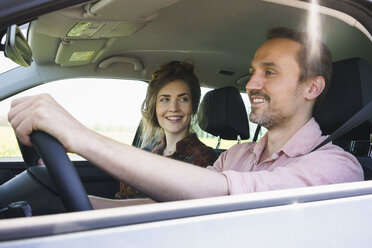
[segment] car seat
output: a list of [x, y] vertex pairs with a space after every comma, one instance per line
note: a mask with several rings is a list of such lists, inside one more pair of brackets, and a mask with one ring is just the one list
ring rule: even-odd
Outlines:
[[[333, 70], [331, 84], [328, 92], [324, 100], [314, 112], [313, 116], [319, 124], [324, 136], [332, 133], [372, 100], [372, 69], [366, 61], [360, 58], [352, 58], [333, 63]], [[345, 150], [350, 152], [356, 156], [363, 167], [366, 180], [372, 179], [372, 160], [371, 153], [372, 115], [368, 120], [352, 130], [346, 133], [332, 143], [340, 146]]]
[[247, 139], [250, 137], [249, 132], [249, 126], [247, 114], [245, 106], [239, 91], [234, 87], [230, 86], [213, 90], [206, 93], [200, 105], [198, 113], [198, 123], [201, 129], [208, 133], [218, 137], [219, 141], [215, 150], [219, 153], [223, 152], [225, 150], [219, 149], [220, 139], [234, 140]]

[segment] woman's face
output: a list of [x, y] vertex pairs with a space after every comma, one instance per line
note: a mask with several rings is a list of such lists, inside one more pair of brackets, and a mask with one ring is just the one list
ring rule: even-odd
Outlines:
[[157, 96], [156, 107], [156, 113], [159, 124], [163, 129], [166, 135], [172, 135], [184, 137], [188, 131], [191, 119], [192, 111], [192, 102], [190, 90], [188, 86], [184, 81], [180, 80], [176, 80], [168, 83], [160, 89]]

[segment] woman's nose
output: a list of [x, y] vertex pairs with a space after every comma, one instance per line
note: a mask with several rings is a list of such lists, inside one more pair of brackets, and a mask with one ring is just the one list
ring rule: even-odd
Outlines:
[[177, 100], [172, 100], [171, 102], [170, 100], [169, 111], [174, 112], [178, 110], [178, 104]]

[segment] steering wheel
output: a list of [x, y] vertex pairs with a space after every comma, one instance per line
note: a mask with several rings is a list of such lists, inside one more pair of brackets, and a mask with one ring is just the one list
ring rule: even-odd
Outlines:
[[36, 162], [38, 158], [37, 154], [42, 158], [46, 166], [50, 176], [55, 185], [58, 192], [65, 207], [68, 212], [92, 210], [92, 207], [79, 177], [72, 163], [66, 153], [66, 151], [62, 145], [57, 139], [42, 131], [34, 131], [30, 136], [32, 142], [35, 148], [28, 147], [18, 142], [21, 151], [25, 162], [28, 167], [36, 165]]

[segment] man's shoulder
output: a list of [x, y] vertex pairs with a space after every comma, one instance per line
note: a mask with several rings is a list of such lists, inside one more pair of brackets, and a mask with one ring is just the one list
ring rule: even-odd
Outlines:
[[244, 151], [249, 151], [247, 150], [253, 149], [253, 147], [258, 143], [254, 142], [243, 142], [245, 143], [236, 144], [231, 147], [232, 148], [227, 149], [224, 153], [232, 153]]
[[337, 165], [346, 164], [354, 164], [359, 165], [358, 161], [354, 155], [346, 151], [340, 147], [331, 143], [328, 143], [321, 147], [302, 156], [305, 160], [309, 159], [310, 160], [323, 161], [327, 161], [327, 165], [334, 164], [339, 164]]

